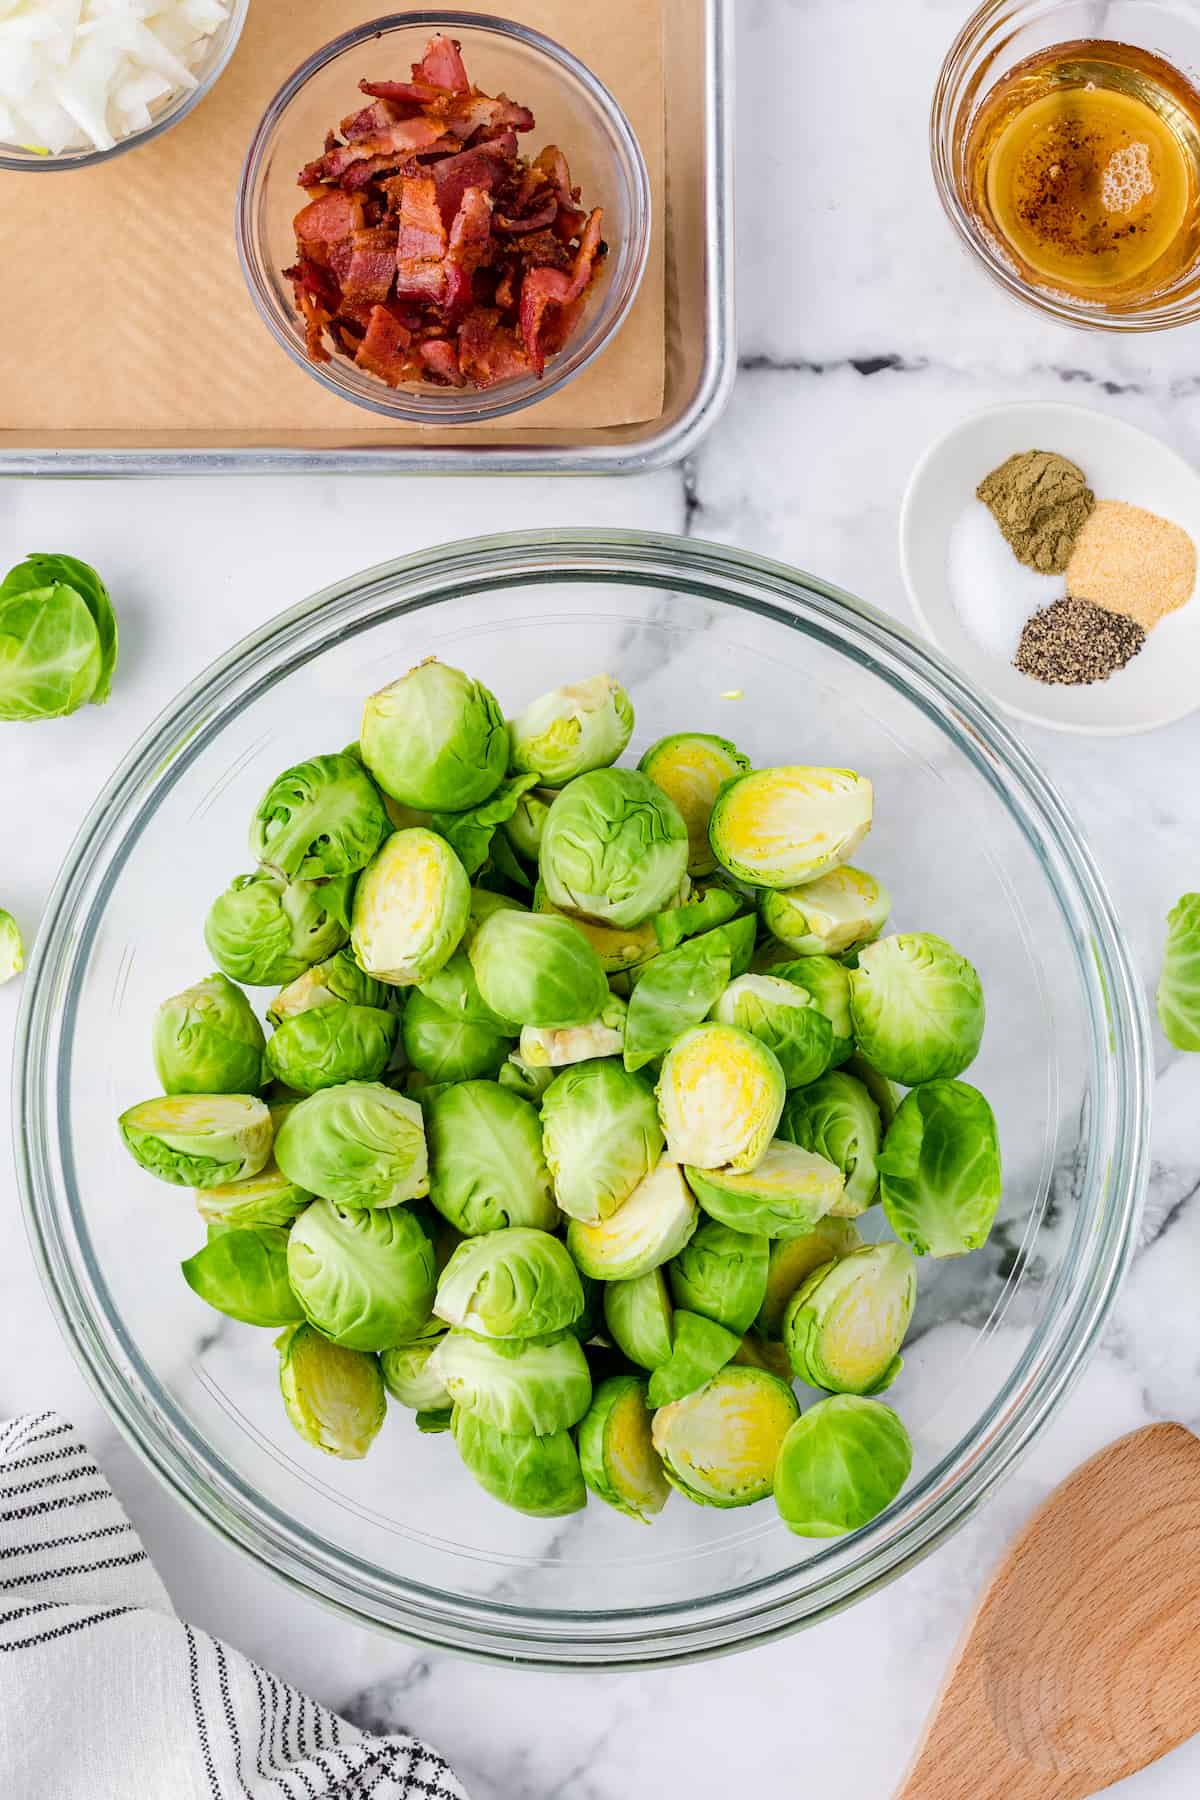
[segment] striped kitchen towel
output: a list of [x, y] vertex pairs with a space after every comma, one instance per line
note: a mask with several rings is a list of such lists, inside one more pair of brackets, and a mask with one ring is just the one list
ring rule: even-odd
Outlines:
[[75, 1428], [50, 1412], [14, 1418], [0, 1428], [0, 1796], [12, 1800], [467, 1800], [452, 1770], [432, 1748], [407, 1734], [376, 1738], [354, 1728], [223, 1644], [179, 1621], [138, 1537]]

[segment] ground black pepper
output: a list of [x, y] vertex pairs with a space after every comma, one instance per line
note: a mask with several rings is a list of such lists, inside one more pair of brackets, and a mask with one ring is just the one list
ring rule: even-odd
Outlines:
[[1081, 685], [1102, 681], [1124, 666], [1141, 650], [1147, 633], [1133, 618], [1109, 612], [1088, 602], [1065, 597], [1036, 612], [1024, 625], [1014, 665], [1022, 672], [1043, 683]]

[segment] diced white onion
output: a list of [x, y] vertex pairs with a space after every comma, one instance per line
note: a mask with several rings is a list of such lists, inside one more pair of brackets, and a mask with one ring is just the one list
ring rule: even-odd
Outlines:
[[194, 89], [213, 37], [229, 17], [229, 0], [0, 0], [0, 142], [53, 154], [85, 148], [106, 149], [149, 124], [167, 102], [182, 91]]

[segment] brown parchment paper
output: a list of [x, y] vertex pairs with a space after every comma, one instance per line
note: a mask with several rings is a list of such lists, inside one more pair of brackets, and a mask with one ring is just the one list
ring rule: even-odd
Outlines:
[[[456, 442], [454, 429], [396, 427], [326, 391], [291, 363], [258, 316], [239, 270], [233, 224], [238, 177], [249, 139], [276, 88], [320, 44], [389, 10], [372, 0], [252, 0], [242, 39], [219, 83], [190, 116], [157, 140], [100, 166], [71, 172], [0, 173], [0, 267], [7, 276], [10, 316], [0, 347], [0, 429], [75, 441], [80, 433], [178, 440], [178, 433], [278, 441], [319, 433], [383, 443]], [[519, 439], [522, 431], [592, 429], [653, 419], [661, 413], [665, 388], [663, 0], [508, 0], [504, 7], [472, 7], [533, 25], [569, 48], [607, 84], [628, 115], [648, 164], [654, 221], [649, 264], [636, 302], [615, 340], [568, 388], [491, 427], [472, 427], [470, 439]], [[540, 121], [522, 144], [531, 154], [547, 140]], [[351, 82], [343, 111], [351, 111], [357, 97]], [[584, 192], [584, 204], [603, 204], [603, 196]]]

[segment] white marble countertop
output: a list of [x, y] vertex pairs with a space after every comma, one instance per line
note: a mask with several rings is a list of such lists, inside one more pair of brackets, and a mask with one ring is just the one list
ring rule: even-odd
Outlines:
[[[1062, 330], [1012, 306], [960, 255], [938, 210], [927, 166], [924, 115], [938, 60], [966, 10], [964, 0], [739, 1], [739, 281], [742, 371], [728, 414], [688, 467], [631, 481], [225, 481], [108, 484], [0, 483], [0, 564], [37, 547], [68, 547], [103, 569], [121, 603], [122, 659], [114, 703], [63, 725], [5, 728], [0, 748], [0, 898], [32, 933], [54, 873], [93, 796], [125, 748], [180, 687], [235, 639], [322, 583], [387, 556], [475, 531], [571, 524], [675, 528], [788, 558], [907, 618], [896, 555], [897, 504], [913, 460], [932, 436], [974, 409], [1010, 398], [1073, 398], [1134, 420], [1200, 457], [1200, 329], [1119, 342]], [[1151, 1418], [1200, 1423], [1195, 1271], [1200, 1265], [1200, 1142], [1194, 1130], [1200, 1063], [1172, 1055], [1159, 1036], [1154, 1166], [1140, 1252], [1112, 1323], [1075, 1394], [1028, 1460], [972, 1525], [903, 1580], [815, 1632], [730, 1660], [651, 1675], [562, 1677], [485, 1668], [403, 1647], [328, 1617], [235, 1556], [174, 1505], [114, 1433], [61, 1342], [31, 1264], [14, 1193], [0, 1212], [0, 1413], [55, 1405], [82, 1427], [136, 1521], [180, 1610], [369, 1727], [408, 1726], [439, 1743], [478, 1800], [629, 1800], [686, 1793], [694, 1800], [803, 1785], [830, 1800], [881, 1800], [898, 1778], [979, 1582], [1012, 1531], [1055, 1481], [1101, 1443]], [[1200, 717], [1153, 736], [1108, 742], [1025, 734], [1082, 819], [1115, 896], [1144, 980], [1154, 980], [1166, 911], [1182, 890], [1200, 886]], [[1200, 1742], [1111, 1792], [1151, 1800], [1198, 1791]], [[20, 983], [0, 989], [0, 1087], [7, 1076]]]

